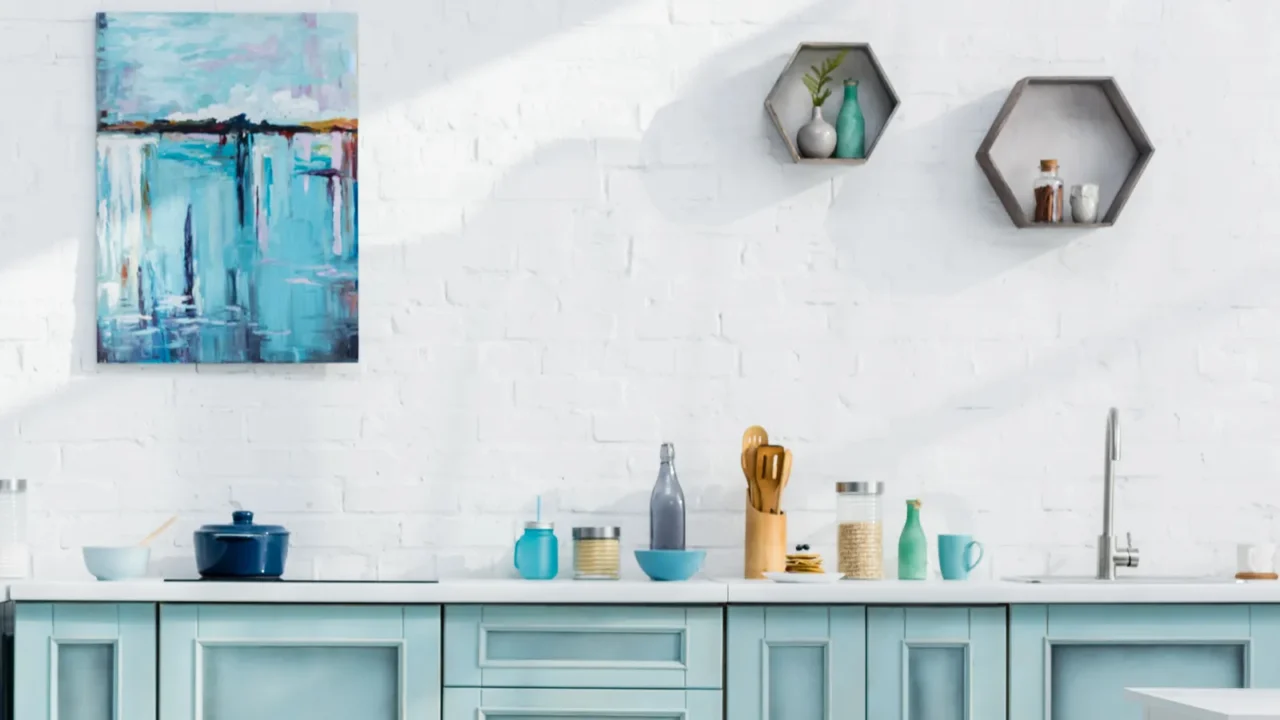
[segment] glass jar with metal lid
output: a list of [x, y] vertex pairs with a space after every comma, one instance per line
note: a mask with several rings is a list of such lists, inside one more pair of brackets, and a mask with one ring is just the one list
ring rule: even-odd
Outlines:
[[620, 572], [620, 527], [574, 527], [572, 533], [574, 544], [574, 567], [575, 579], [618, 579]]
[[27, 494], [28, 484], [26, 479], [0, 479], [0, 578], [26, 578], [30, 572], [30, 555], [27, 543]]
[[838, 546], [838, 570], [850, 579], [883, 579], [883, 519], [880, 500], [885, 486], [880, 482], [840, 482], [836, 484], [837, 498]]

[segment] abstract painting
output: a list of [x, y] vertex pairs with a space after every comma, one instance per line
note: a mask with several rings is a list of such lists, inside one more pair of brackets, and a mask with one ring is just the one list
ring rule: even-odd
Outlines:
[[97, 123], [97, 356], [100, 363], [328, 363], [358, 361], [357, 23], [354, 14], [107, 13], [97, 16], [96, 47]]

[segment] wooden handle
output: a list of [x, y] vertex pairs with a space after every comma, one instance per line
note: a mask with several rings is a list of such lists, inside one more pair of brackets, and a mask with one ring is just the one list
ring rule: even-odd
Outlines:
[[761, 512], [748, 503], [746, 507], [744, 577], [748, 579], [762, 579], [764, 572], [785, 572], [786, 546], [786, 516], [782, 514], [773, 514]]
[[137, 544], [140, 546], [147, 546], [158, 537], [166, 531], [178, 520], [178, 516], [174, 515], [164, 523], [153, 531], [141, 541]]

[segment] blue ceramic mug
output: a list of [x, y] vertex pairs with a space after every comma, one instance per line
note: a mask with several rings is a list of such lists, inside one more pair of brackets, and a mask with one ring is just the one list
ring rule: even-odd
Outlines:
[[[943, 578], [947, 580], [964, 580], [968, 578], [969, 574], [982, 560], [984, 553], [984, 549], [981, 543], [974, 541], [971, 535], [959, 534], [943, 534], [938, 536], [938, 558]], [[971, 558], [976, 548], [977, 554], [976, 558]]]
[[528, 522], [521, 538], [516, 542], [514, 550], [514, 564], [521, 577], [530, 580], [550, 580], [555, 578], [558, 573], [558, 543], [552, 523]]

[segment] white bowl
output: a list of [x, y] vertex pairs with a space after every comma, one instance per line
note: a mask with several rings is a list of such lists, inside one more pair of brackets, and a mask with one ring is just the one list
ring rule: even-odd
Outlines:
[[125, 546], [123, 547], [86, 547], [82, 548], [86, 569], [99, 580], [106, 581], [128, 580], [145, 577], [148, 569], [150, 550], [147, 546]]

